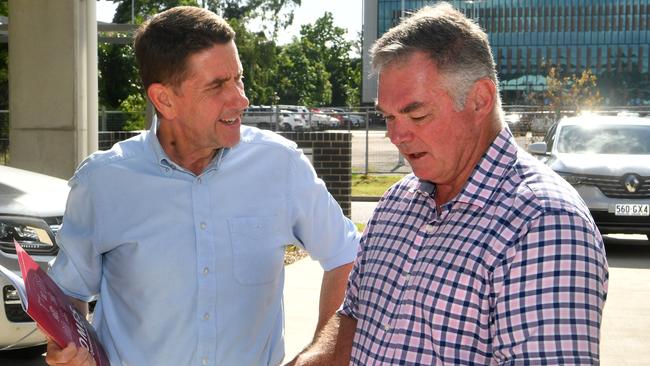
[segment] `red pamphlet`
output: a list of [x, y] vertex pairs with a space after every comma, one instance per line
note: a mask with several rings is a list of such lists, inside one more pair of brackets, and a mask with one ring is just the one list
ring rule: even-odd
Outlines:
[[75, 343], [78, 347], [85, 347], [93, 357], [97, 366], [109, 366], [110, 362], [103, 348], [99, 342], [95, 331], [83, 315], [78, 312], [55, 282], [50, 278], [18, 243], [14, 241], [22, 275], [22, 279], [11, 271], [1, 266], [0, 271], [8, 277], [17, 289], [21, 299], [22, 307], [47, 335], [55, 341], [60, 347], [64, 347], [71, 342]]

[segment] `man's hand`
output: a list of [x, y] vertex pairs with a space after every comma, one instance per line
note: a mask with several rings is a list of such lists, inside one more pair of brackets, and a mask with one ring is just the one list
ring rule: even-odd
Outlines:
[[45, 360], [48, 365], [53, 366], [96, 366], [95, 361], [86, 348], [82, 347], [78, 347], [72, 342], [62, 349], [52, 340], [48, 338], [47, 351]]

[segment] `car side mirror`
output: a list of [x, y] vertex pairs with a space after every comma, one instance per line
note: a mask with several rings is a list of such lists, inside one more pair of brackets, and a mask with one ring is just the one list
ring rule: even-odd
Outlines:
[[535, 142], [537, 143], [533, 143], [528, 146], [528, 150], [531, 154], [538, 155], [546, 155], [547, 153], [547, 144], [544, 142]]

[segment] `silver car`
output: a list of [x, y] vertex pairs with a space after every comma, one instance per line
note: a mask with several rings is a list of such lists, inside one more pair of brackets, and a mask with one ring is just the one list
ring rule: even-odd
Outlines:
[[[55, 235], [61, 224], [69, 189], [66, 180], [0, 165], [0, 264], [20, 275], [13, 240], [17, 240], [26, 251], [46, 270], [48, 261], [54, 258], [58, 250], [55, 240]], [[32, 347], [44, 344], [46, 340], [43, 334], [36, 328], [35, 324], [23, 311], [16, 292], [4, 275], [0, 274], [0, 288], [2, 295], [2, 302], [0, 306], [0, 351]]]
[[576, 117], [564, 118], [550, 128], [543, 142], [531, 144], [528, 149], [531, 153], [536, 154], [569, 183], [573, 185], [586, 203], [601, 233], [633, 233], [650, 235], [650, 118], [626, 115], [609, 116], [601, 115], [583, 115]]

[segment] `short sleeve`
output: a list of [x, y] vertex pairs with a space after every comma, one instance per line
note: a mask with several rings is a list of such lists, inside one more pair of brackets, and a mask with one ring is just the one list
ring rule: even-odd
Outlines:
[[579, 364], [597, 364], [599, 359], [599, 347], [600, 327], [608, 283], [608, 271], [602, 239], [592, 221], [574, 213], [558, 211], [545, 213], [541, 216], [530, 221], [518, 244], [508, 251], [502, 265], [494, 271], [495, 299], [495, 309], [492, 329], [495, 361], [499, 364], [517, 364], [544, 363], [570, 365]]
[[71, 188], [68, 199], [62, 225], [57, 235], [57, 243], [59, 247], [59, 252], [49, 270], [49, 274], [67, 295], [85, 301], [91, 301], [99, 292], [102, 269], [102, 256], [96, 252], [95, 245], [98, 240], [98, 229], [96, 223], [94, 206], [90, 188], [80, 176], [76, 175], [68, 182]]
[[355, 226], [350, 219], [344, 216], [340, 206], [328, 191], [323, 181], [317, 177], [316, 172], [302, 152], [298, 150], [294, 150], [292, 155], [290, 187], [289, 197], [292, 201], [292, 215], [294, 236], [299, 239], [300, 243], [313, 259], [317, 260], [326, 271], [348, 263], [352, 262], [356, 256], [360, 236]]

